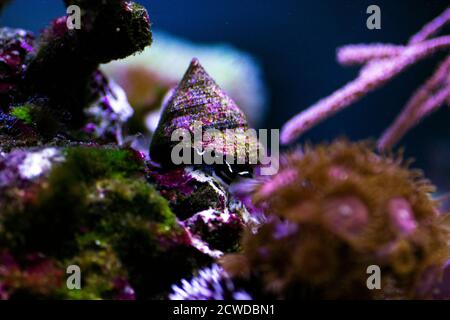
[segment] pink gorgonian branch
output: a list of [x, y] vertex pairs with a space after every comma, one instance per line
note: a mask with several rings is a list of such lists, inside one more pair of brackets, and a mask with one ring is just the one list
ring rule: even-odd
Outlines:
[[[339, 62], [346, 65], [357, 64], [364, 64], [357, 78], [350, 82], [329, 96], [319, 101], [287, 122], [282, 129], [281, 136], [281, 142], [286, 145], [320, 122], [356, 102], [371, 91], [379, 88], [410, 66], [440, 50], [448, 50], [450, 46], [450, 36], [444, 36], [428, 39], [446, 24], [450, 20], [450, 9], [446, 9], [443, 14], [425, 26], [417, 35], [412, 37], [409, 44], [405, 46], [389, 44], [355, 45], [346, 46], [338, 50], [337, 55]], [[439, 99], [428, 100], [428, 108], [427, 115], [434, 108], [429, 105], [439, 102], [445, 91], [440, 91]], [[412, 119], [416, 122], [420, 119]]]
[[417, 90], [407, 103], [404, 109], [394, 122], [385, 132], [379, 140], [378, 145], [378, 149], [389, 149], [404, 136], [407, 131], [416, 124], [424, 117], [442, 105], [450, 96], [450, 88], [449, 84], [450, 70], [450, 54], [440, 65], [430, 79]]
[[428, 23], [418, 32], [410, 38], [408, 44], [414, 44], [419, 43], [429, 38], [439, 32], [446, 24], [450, 22], [450, 6], [442, 13], [437, 17]]
[[360, 44], [356, 45], [349, 45], [338, 48], [337, 53], [337, 59], [340, 64], [348, 66], [355, 65], [361, 65], [366, 63], [372, 60], [377, 59], [391, 58], [399, 55], [405, 48], [405, 46], [398, 45], [384, 44]]

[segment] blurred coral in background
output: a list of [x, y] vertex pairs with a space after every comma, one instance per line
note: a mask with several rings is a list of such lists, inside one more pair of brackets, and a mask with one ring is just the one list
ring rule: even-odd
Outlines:
[[[242, 254], [230, 254], [223, 259], [224, 269], [245, 289], [254, 297], [270, 297], [280, 299], [399, 299], [430, 298], [443, 294], [436, 286], [440, 281], [450, 255], [448, 225], [445, 224], [446, 214], [439, 212], [437, 202], [430, 197], [435, 188], [422, 176], [421, 171], [408, 169], [401, 157], [377, 155], [368, 144], [337, 141], [329, 145], [307, 146], [284, 155], [279, 174], [247, 182], [247, 190], [252, 195], [255, 205], [263, 209], [269, 220], [255, 232], [247, 231], [242, 243]], [[369, 290], [366, 281], [368, 277], [367, 268], [373, 265], [378, 266], [382, 271], [380, 290]]]

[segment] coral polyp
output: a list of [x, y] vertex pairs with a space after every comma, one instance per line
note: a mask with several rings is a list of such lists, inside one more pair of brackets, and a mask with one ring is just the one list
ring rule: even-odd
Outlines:
[[189, 281], [183, 279], [181, 287], [174, 285], [172, 287], [172, 293], [168, 296], [172, 300], [252, 300], [249, 294], [236, 288], [229, 276], [223, 269], [223, 268], [215, 264], [209, 268], [207, 268], [200, 270], [198, 275]]
[[[243, 259], [231, 269], [250, 270], [249, 278], [256, 278], [266, 294], [280, 298], [430, 298], [433, 288], [423, 286], [425, 274], [431, 273], [437, 280], [449, 254], [448, 241], [450, 236], [442, 224], [443, 216], [437, 211], [437, 203], [430, 197], [434, 187], [418, 171], [407, 168], [400, 157], [375, 154], [367, 143], [353, 143], [339, 141], [332, 144], [305, 148], [287, 154], [277, 175], [256, 184], [253, 196], [254, 202], [264, 210], [269, 220], [255, 233], [247, 232], [243, 242]], [[367, 268], [372, 265], [379, 266], [381, 271], [381, 290], [369, 290], [366, 284]]]

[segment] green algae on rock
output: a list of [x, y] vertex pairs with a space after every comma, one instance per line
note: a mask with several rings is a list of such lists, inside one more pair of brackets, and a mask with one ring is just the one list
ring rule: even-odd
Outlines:
[[149, 18], [146, 11], [142, 6], [124, 0], [104, 1], [67, 1], [67, 5], [78, 4], [82, 7], [83, 28], [70, 30], [67, 26], [67, 16], [60, 17], [52, 22], [37, 39], [29, 32], [20, 29], [0, 28], [0, 77], [3, 81], [0, 91], [0, 136], [5, 142], [1, 148], [7, 151], [15, 147], [47, 144], [51, 142], [59, 142], [63, 145], [73, 141], [90, 141], [96, 138], [107, 142], [114, 141], [122, 144], [122, 125], [134, 113], [120, 88], [102, 74], [98, 69], [100, 64], [125, 57], [142, 50], [153, 42]]
[[[124, 57], [141, 50], [152, 42], [149, 19], [144, 8], [129, 1], [78, 0], [65, 2], [67, 6], [74, 4], [81, 6], [83, 26], [80, 30], [67, 28], [67, 16], [57, 19], [35, 40], [31, 33], [18, 29], [0, 28], [0, 76], [4, 83], [0, 90], [0, 298], [113, 299], [167, 299], [171, 284], [188, 277], [226, 252], [234, 252], [239, 249], [239, 238], [250, 216], [246, 208], [228, 193], [227, 186], [206, 167], [184, 167], [181, 175], [172, 181], [173, 168], [152, 171], [152, 164], [146, 163], [144, 155], [129, 147], [122, 135], [122, 127], [133, 112], [122, 89], [108, 79], [97, 69], [99, 64]], [[198, 65], [195, 69], [197, 76], [203, 75], [203, 82], [211, 86], [213, 102], [224, 105], [213, 111], [225, 112], [215, 124], [232, 128], [235, 124], [247, 128], [243, 114]], [[66, 267], [77, 264], [82, 270], [82, 291], [72, 291], [65, 287]], [[188, 177], [175, 192], [175, 198], [171, 198], [166, 184]], [[233, 113], [238, 121], [229, 125], [225, 116]], [[190, 212], [182, 212], [182, 206], [191, 206]]]
[[26, 74], [26, 81], [31, 89], [31, 93], [49, 96], [59, 106], [69, 110], [73, 113], [81, 112], [84, 107], [95, 99], [96, 92], [92, 92], [89, 85], [95, 72], [100, 64], [125, 57], [142, 50], [152, 42], [149, 17], [143, 7], [126, 1], [70, 1], [71, 5], [78, 4], [82, 9], [83, 28], [79, 29], [69, 30], [66, 24], [67, 16], [57, 19], [46, 29], [38, 40], [35, 52], [30, 58]]
[[[129, 283], [138, 298], [151, 298], [164, 297], [173, 282], [192, 273], [197, 268], [212, 260], [193, 247], [189, 235], [170, 209], [166, 200], [145, 180], [144, 163], [133, 151], [115, 147], [75, 146], [58, 151], [58, 158], [43, 171], [27, 180], [23, 177], [17, 177], [24, 182], [18, 190], [19, 182], [3, 184], [0, 221], [0, 251], [8, 252], [19, 261], [31, 253], [36, 252], [57, 262], [60, 267], [70, 262], [79, 262], [87, 268], [83, 270], [85, 288], [83, 294], [79, 296], [61, 286], [49, 292], [47, 297], [112, 298], [118, 293], [114, 290], [116, 281]], [[102, 264], [101, 257], [106, 259], [100, 270], [92, 266]], [[0, 177], [7, 179], [10, 175], [6, 172], [1, 172]], [[0, 274], [0, 284], [7, 281]], [[12, 201], [4, 201], [7, 194]], [[8, 296], [15, 296], [12, 288]], [[18, 160], [16, 165], [24, 164]]]

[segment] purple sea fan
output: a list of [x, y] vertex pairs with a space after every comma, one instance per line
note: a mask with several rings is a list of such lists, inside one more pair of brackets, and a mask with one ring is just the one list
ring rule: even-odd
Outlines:
[[[260, 180], [253, 193], [253, 203], [262, 209], [267, 216], [267, 222], [261, 225], [257, 232], [247, 231], [244, 235], [241, 254], [228, 255], [223, 258], [225, 270], [237, 281], [242, 281], [252, 287], [260, 287], [262, 295], [284, 299], [314, 298], [325, 299], [361, 299], [430, 298], [433, 291], [423, 289], [423, 278], [435, 283], [441, 274], [442, 266], [450, 255], [448, 244], [449, 234], [442, 222], [444, 217], [437, 211], [437, 204], [430, 196], [433, 188], [420, 172], [407, 168], [400, 157], [377, 155], [367, 143], [352, 143], [344, 141], [337, 141], [329, 145], [307, 146], [302, 150], [288, 153], [282, 159], [278, 175]], [[370, 290], [367, 286], [367, 267], [377, 265], [381, 270], [381, 290]]]
[[182, 286], [172, 285], [172, 292], [169, 296], [169, 299], [174, 300], [252, 300], [251, 296], [247, 293], [245, 291], [237, 290], [226, 272], [219, 265], [215, 264], [210, 267], [200, 270], [198, 276], [193, 278], [189, 283], [187, 280], [182, 280]]
[[[281, 141], [286, 144], [291, 142], [315, 125], [361, 99], [370, 92], [382, 86], [409, 67], [441, 50], [448, 50], [450, 46], [450, 36], [431, 37], [450, 21], [450, 7], [439, 16], [433, 20], [411, 38], [407, 45], [375, 44], [348, 45], [338, 49], [337, 56], [339, 62], [344, 65], [364, 64], [357, 78], [294, 117], [285, 124], [281, 133]], [[389, 149], [400, 140], [407, 130], [445, 103], [450, 103], [450, 56], [448, 56], [438, 68], [434, 74], [416, 93], [410, 100], [402, 113], [379, 141], [378, 149]]]

